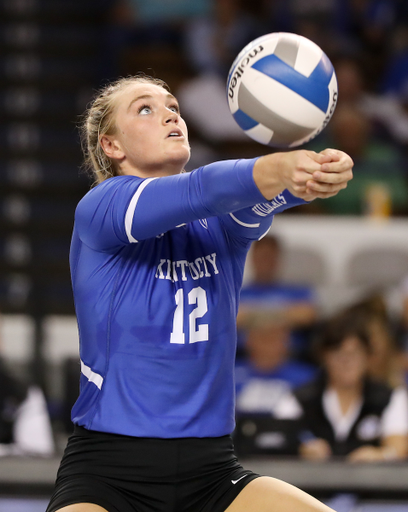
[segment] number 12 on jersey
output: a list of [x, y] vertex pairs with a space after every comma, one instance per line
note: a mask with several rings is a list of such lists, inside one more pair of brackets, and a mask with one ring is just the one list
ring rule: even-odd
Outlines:
[[[206, 291], [200, 287], [195, 287], [187, 294], [188, 304], [195, 306], [188, 316], [188, 339], [187, 343], [192, 343], [206, 341], [209, 339], [208, 324], [197, 324], [197, 320], [201, 318], [207, 313], [208, 309]], [[184, 304], [184, 290], [180, 288], [176, 292], [175, 297], [176, 307], [173, 320], [173, 327], [170, 339], [170, 343], [181, 344], [186, 344], [186, 336], [184, 330], [185, 309]]]

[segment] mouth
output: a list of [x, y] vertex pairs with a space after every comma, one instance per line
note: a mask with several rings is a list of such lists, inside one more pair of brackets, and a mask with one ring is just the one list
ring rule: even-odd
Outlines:
[[184, 136], [181, 130], [179, 129], [172, 129], [172, 131], [168, 134], [167, 138], [184, 138]]

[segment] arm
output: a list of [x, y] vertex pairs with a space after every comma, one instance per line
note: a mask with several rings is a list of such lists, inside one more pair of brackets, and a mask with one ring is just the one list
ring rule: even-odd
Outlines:
[[[98, 250], [104, 250], [145, 239], [157, 236], [184, 223], [213, 216], [220, 216], [236, 212], [264, 202], [269, 193], [276, 192], [270, 197], [275, 198], [286, 189], [297, 198], [308, 200], [329, 192], [310, 192], [306, 182], [315, 188], [337, 190], [344, 188], [351, 177], [351, 159], [346, 156], [320, 156], [312, 152], [298, 151], [297, 152], [277, 154], [250, 160], [233, 160], [214, 163], [186, 174], [143, 180], [134, 176], [122, 176], [108, 180], [91, 191], [78, 205], [76, 219], [79, 234], [83, 242]], [[311, 172], [315, 172], [315, 178], [323, 177], [329, 184], [314, 181]], [[305, 184], [303, 188], [297, 184], [302, 178]], [[322, 165], [313, 159], [325, 161], [330, 160]], [[315, 156], [309, 158], [308, 153]]]
[[379, 447], [366, 445], [355, 450], [348, 455], [347, 460], [354, 463], [363, 462], [375, 462], [406, 459], [407, 453], [407, 441], [406, 436], [398, 435], [385, 437], [382, 441], [382, 445]]

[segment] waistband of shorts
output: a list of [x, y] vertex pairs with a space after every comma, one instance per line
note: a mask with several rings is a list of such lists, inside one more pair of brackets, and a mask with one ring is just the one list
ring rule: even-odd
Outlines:
[[232, 435], [227, 435], [216, 437], [180, 437], [168, 438], [146, 437], [138, 437], [121, 434], [100, 431], [88, 429], [82, 426], [74, 424], [73, 436], [88, 437], [95, 439], [107, 439], [130, 440], [135, 441], [139, 440], [143, 442], [148, 440], [154, 442], [154, 441], [166, 443], [182, 442], [192, 442], [214, 444], [223, 443], [227, 442], [228, 443], [232, 442]]

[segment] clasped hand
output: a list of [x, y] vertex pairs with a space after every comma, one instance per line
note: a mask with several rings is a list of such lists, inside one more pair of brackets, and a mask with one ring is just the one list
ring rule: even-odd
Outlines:
[[319, 153], [303, 150], [285, 153], [287, 160], [283, 165], [283, 175], [282, 177], [287, 189], [296, 196], [301, 198], [307, 201], [311, 201], [317, 198], [327, 198], [335, 195], [341, 190], [347, 187], [348, 182], [352, 179], [353, 175], [352, 171], [353, 163], [352, 159], [345, 153], [339, 150], [331, 149], [326, 149]]
[[255, 183], [266, 199], [270, 200], [287, 188], [295, 196], [310, 202], [317, 198], [327, 198], [335, 195], [341, 190], [345, 188], [353, 176], [352, 171], [353, 161], [346, 153], [335, 149], [326, 149], [318, 154], [313, 151], [303, 150], [269, 154], [261, 157], [255, 162], [253, 174]]

